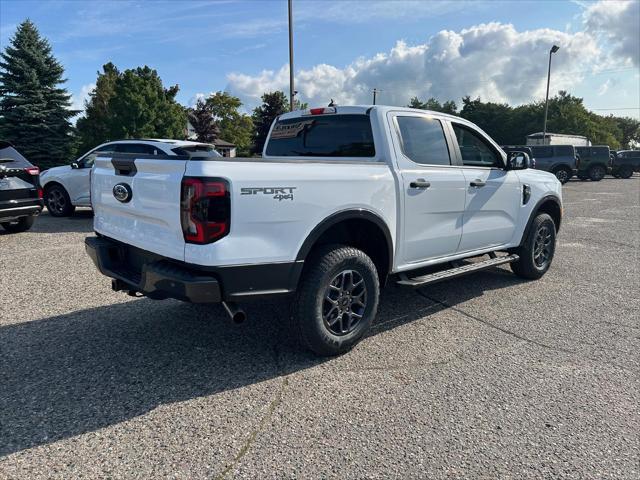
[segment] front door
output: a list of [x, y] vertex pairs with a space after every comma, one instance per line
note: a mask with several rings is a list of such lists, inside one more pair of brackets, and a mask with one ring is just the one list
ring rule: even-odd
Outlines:
[[465, 201], [465, 178], [459, 166], [452, 165], [451, 157], [442, 122], [438, 119], [426, 114], [407, 112], [389, 114], [401, 185], [403, 206], [399, 259], [399, 264], [406, 266], [435, 258], [455, 254], [462, 235], [462, 226]]
[[505, 171], [503, 156], [487, 137], [477, 130], [465, 125], [452, 123], [453, 128], [462, 162], [465, 181], [466, 197], [462, 239], [459, 248], [459, 252], [464, 252], [505, 245], [511, 241], [515, 232], [522, 197], [520, 181], [515, 171]]

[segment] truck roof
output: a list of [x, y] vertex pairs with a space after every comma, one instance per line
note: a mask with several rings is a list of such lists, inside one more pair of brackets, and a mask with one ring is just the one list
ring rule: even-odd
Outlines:
[[[397, 112], [402, 111], [418, 113], [427, 113], [434, 116], [443, 117], [454, 119], [457, 121], [466, 123], [467, 121], [460, 117], [436, 111], [417, 109], [407, 107], [403, 107], [384, 105], [358, 105], [348, 106], [336, 105], [335, 107], [337, 114], [366, 114], [371, 111], [374, 110], [384, 113], [391, 111]], [[305, 110], [298, 110], [280, 115], [279, 119], [284, 120], [284, 119], [295, 118], [309, 115], [310, 108]]]

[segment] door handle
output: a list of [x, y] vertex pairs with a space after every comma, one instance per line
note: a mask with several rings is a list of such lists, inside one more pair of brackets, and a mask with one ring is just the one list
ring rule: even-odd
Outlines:
[[431, 186], [430, 182], [429, 182], [424, 179], [420, 178], [413, 181], [410, 184], [410, 188], [419, 189], [425, 189], [430, 187]]
[[486, 182], [480, 179], [475, 179], [475, 180], [470, 182], [470, 186], [475, 187], [482, 187], [486, 185]]

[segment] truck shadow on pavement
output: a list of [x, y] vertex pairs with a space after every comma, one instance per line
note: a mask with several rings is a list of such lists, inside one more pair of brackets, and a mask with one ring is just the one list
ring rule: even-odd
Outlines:
[[[114, 425], [145, 413], [159, 406], [239, 388], [312, 367], [333, 360], [314, 356], [296, 348], [289, 336], [287, 302], [273, 302], [248, 305], [249, 320], [240, 326], [230, 323], [220, 306], [200, 306], [171, 301], [155, 301], [140, 299], [70, 313], [34, 321], [4, 326], [0, 330], [0, 456]], [[429, 321], [429, 317], [440, 310], [481, 295], [486, 291], [504, 288], [522, 282], [503, 269], [495, 269], [460, 280], [441, 283], [430, 288], [428, 293], [447, 303], [434, 303], [414, 291], [389, 286], [383, 293], [378, 318], [371, 331], [371, 336], [416, 320]], [[358, 348], [368, 348], [366, 340]]]

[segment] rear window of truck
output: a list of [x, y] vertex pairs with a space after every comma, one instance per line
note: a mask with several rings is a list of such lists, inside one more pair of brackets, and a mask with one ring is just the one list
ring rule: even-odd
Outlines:
[[266, 154], [270, 156], [334, 157], [375, 157], [375, 150], [370, 119], [369, 115], [357, 114], [344, 114], [340, 115], [324, 115], [299, 117], [277, 121], [273, 128], [267, 145]]
[[0, 164], [8, 168], [24, 168], [34, 166], [29, 162], [16, 150], [12, 147], [3, 142], [0, 142]]

